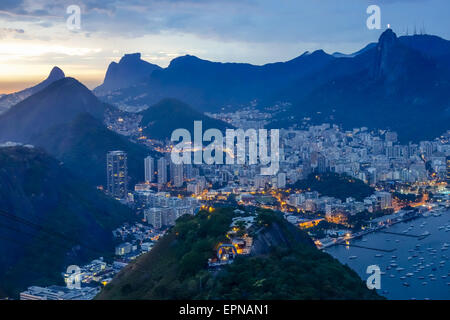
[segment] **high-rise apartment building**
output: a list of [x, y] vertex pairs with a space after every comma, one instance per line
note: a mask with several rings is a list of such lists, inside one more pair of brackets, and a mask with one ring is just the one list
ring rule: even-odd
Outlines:
[[447, 183], [449, 183], [450, 185], [450, 156], [447, 156], [446, 159], [446, 172], [447, 170], [446, 177]]
[[182, 186], [184, 181], [183, 168], [183, 164], [174, 164], [172, 161], [170, 164], [170, 169], [171, 181], [174, 187], [180, 187]]
[[127, 154], [123, 151], [111, 151], [107, 153], [107, 191], [109, 195], [118, 199], [124, 199], [127, 197], [128, 189], [128, 181], [127, 158]]
[[154, 159], [150, 156], [149, 156], [144, 159], [145, 178], [145, 182], [148, 183], [154, 182], [153, 181], [155, 168], [154, 165]]
[[166, 159], [164, 158], [160, 158], [157, 163], [157, 172], [158, 178], [157, 176], [158, 185], [161, 186], [167, 183], [168, 182], [167, 175], [167, 167], [168, 163]]

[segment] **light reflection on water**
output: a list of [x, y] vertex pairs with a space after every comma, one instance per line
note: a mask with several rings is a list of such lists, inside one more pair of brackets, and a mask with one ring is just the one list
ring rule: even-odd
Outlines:
[[420, 240], [400, 235], [385, 234], [380, 232], [369, 234], [360, 239], [351, 241], [352, 244], [383, 249], [396, 249], [392, 252], [380, 252], [356, 247], [334, 246], [324, 250], [344, 264], [348, 265], [357, 272], [364, 281], [369, 277], [366, 271], [368, 265], [378, 265], [384, 273], [381, 277], [381, 289], [377, 291], [389, 299], [450, 299], [450, 211], [443, 212], [439, 217], [431, 216], [395, 225], [383, 230], [402, 234], [407, 229], [407, 234], [420, 235], [427, 231], [432, 234]]

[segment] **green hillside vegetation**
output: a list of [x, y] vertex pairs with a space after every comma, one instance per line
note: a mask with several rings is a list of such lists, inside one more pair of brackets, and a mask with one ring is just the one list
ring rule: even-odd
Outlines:
[[310, 174], [307, 179], [298, 181], [291, 187], [296, 190], [309, 191], [317, 191], [322, 196], [328, 196], [337, 198], [343, 201], [348, 197], [352, 197], [359, 201], [363, 200], [364, 198], [373, 194], [375, 189], [367, 185], [361, 180], [343, 174], [329, 173], [324, 173], [322, 174]]
[[254, 244], [261, 253], [238, 257], [232, 264], [213, 272], [207, 270], [207, 260], [215, 255], [215, 249], [219, 243], [224, 241], [234, 213], [232, 208], [221, 208], [212, 213], [201, 211], [197, 216], [185, 216], [177, 220], [176, 226], [162, 239], [158, 242], [151, 252], [142, 256], [122, 270], [102, 291], [96, 299], [376, 299], [380, 297], [374, 292], [369, 291], [356, 273], [327, 254], [316, 249], [305, 233], [289, 224], [275, 212], [267, 211], [259, 212], [255, 225], [249, 232], [254, 238]]
[[72, 174], [56, 160], [50, 157], [41, 150], [21, 147], [0, 148], [0, 230], [2, 244], [0, 248], [0, 296], [14, 297], [20, 291], [31, 285], [47, 285], [62, 282], [61, 272], [70, 264], [79, 264], [101, 256], [108, 258], [115, 248], [111, 230], [126, 221], [132, 221], [135, 217], [128, 208], [115, 201], [110, 199]]

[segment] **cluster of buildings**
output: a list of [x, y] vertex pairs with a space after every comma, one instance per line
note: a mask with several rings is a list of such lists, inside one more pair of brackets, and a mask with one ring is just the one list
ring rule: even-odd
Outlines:
[[261, 129], [270, 122], [271, 117], [272, 119], [272, 114], [265, 112], [260, 111], [251, 106], [249, 106], [234, 112], [212, 113], [207, 113], [205, 114], [211, 117], [231, 124], [234, 128], [241, 128], [245, 130], [250, 128], [255, 129]]
[[[132, 112], [126, 112], [127, 110], [126, 105], [120, 105], [118, 110], [110, 108], [112, 109], [105, 110], [105, 116], [104, 121], [106, 126], [111, 130], [119, 134], [130, 137], [139, 134], [142, 130], [139, 125], [142, 119], [142, 115], [136, 112], [136, 111], [140, 110], [135, 108]], [[122, 112], [124, 111], [127, 113]]]
[[[205, 189], [225, 187], [239, 187], [249, 190], [258, 190], [266, 188], [284, 188], [288, 185], [305, 178], [312, 172], [327, 172], [343, 173], [362, 180], [371, 185], [395, 182], [410, 184], [419, 183], [426, 183], [431, 179], [438, 181], [450, 181], [450, 131], [433, 140], [416, 143], [401, 143], [396, 132], [385, 130], [370, 130], [365, 127], [344, 130], [339, 126], [327, 123], [320, 125], [309, 125], [306, 117], [302, 129], [292, 128], [280, 129], [280, 169], [275, 176], [260, 176], [260, 165], [175, 165], [170, 160], [170, 146], [166, 145], [160, 151], [167, 154], [158, 159], [150, 157], [145, 159], [145, 182], [156, 184], [159, 190], [178, 188], [194, 194], [201, 194]], [[262, 111], [255, 108], [257, 102], [253, 101], [247, 106], [243, 106], [237, 112], [216, 113], [207, 115], [226, 122], [242, 130], [263, 128], [268, 124], [275, 113], [284, 111], [290, 104], [281, 102], [269, 107]], [[111, 118], [116, 128], [126, 121], [116, 115]], [[121, 188], [108, 187], [108, 191], [120, 190], [118, 198], [125, 199], [126, 195]], [[139, 130], [134, 130], [139, 140]], [[110, 183], [115, 183], [113, 178]]]
[[[116, 261], [111, 264], [108, 264], [100, 257], [83, 266], [80, 266], [75, 278], [79, 281], [79, 286], [73, 286], [75, 287], [53, 285], [46, 287], [32, 286], [19, 294], [20, 300], [91, 300], [100, 292], [101, 288], [111, 281], [112, 279], [126, 264]], [[74, 274], [65, 272], [62, 275], [66, 283], [73, 283], [74, 279]]]
[[21, 292], [19, 296], [21, 300], [92, 300], [98, 293], [100, 291], [100, 287], [83, 287], [80, 289], [70, 289], [66, 287], [53, 285], [48, 287], [33, 286], [29, 287], [26, 291]]
[[[325, 124], [319, 125], [311, 125], [302, 130], [292, 128], [280, 130], [280, 170], [276, 177], [258, 176], [258, 169], [250, 166], [223, 166], [217, 167], [211, 180], [227, 183], [231, 180], [237, 184], [250, 186], [256, 189], [266, 187], [283, 188], [286, 183], [294, 183], [298, 180], [304, 179], [312, 172], [328, 172], [343, 173], [362, 180], [370, 185], [374, 185], [392, 182], [409, 183], [425, 183], [432, 179], [438, 181], [450, 181], [450, 166], [449, 162], [450, 150], [450, 131], [431, 141], [424, 141], [404, 144], [400, 143], [396, 132], [383, 130], [372, 131], [364, 127], [351, 130], [342, 130], [338, 125]], [[257, 129], [266, 123], [260, 119], [258, 126], [253, 124], [254, 119], [262, 118], [260, 113], [254, 109], [250, 111], [245, 109], [238, 112], [225, 114], [221, 113], [210, 115], [244, 129], [250, 128]], [[265, 119], [271, 115], [262, 114]]]
[[328, 214], [330, 214], [336, 211], [347, 212], [352, 215], [366, 210], [372, 212], [392, 208], [392, 197], [391, 193], [382, 191], [377, 191], [372, 195], [366, 198], [362, 201], [356, 201], [353, 197], [348, 197], [345, 202], [335, 198], [326, 196], [321, 196], [320, 198], [318, 191], [310, 191], [312, 192], [296, 193], [289, 195], [287, 203], [292, 206], [303, 211], [312, 212], [322, 212]]
[[304, 177], [313, 171], [343, 173], [362, 180], [371, 185], [388, 182], [415, 183], [424, 183], [428, 181], [431, 173], [433, 179], [444, 181], [449, 170], [445, 159], [450, 155], [449, 132], [432, 141], [423, 141], [417, 144], [410, 143], [401, 145], [395, 132], [385, 131], [370, 131], [366, 128], [356, 128], [350, 131], [343, 131], [337, 125], [323, 124], [318, 126], [311, 126], [306, 130], [282, 130], [283, 162], [287, 175], [287, 179], [291, 182]]
[[[65, 286], [53, 285], [46, 287], [36, 286], [32, 286], [20, 293], [20, 300], [92, 300], [100, 292], [101, 288], [107, 285], [122, 268], [142, 254], [150, 251], [158, 239], [164, 235], [164, 231], [157, 230], [141, 223], [129, 224], [127, 223], [111, 232], [116, 240], [123, 241], [115, 247], [115, 259], [112, 263], [108, 263], [101, 257], [92, 261], [86, 265], [80, 266], [76, 274], [76, 278], [79, 282], [79, 286]], [[74, 278], [74, 273], [67, 272], [63, 272], [62, 277], [67, 284], [73, 284]]]
[[353, 197], [348, 197], [345, 202], [333, 197], [325, 196], [319, 196], [318, 191], [312, 191], [310, 192], [296, 193], [290, 194], [287, 200], [287, 204], [295, 208], [299, 211], [313, 213], [320, 213], [325, 214], [326, 220], [331, 221], [338, 222], [350, 215], [355, 215], [363, 211], [374, 212], [393, 208], [392, 196], [391, 193], [382, 191], [377, 191], [372, 195], [362, 200], [364, 201], [356, 201]]
[[281, 189], [302, 179], [306, 179], [313, 172], [321, 173], [330, 172], [347, 175], [359, 179], [373, 186], [392, 183], [413, 184], [426, 184], [430, 181], [447, 181], [450, 176], [450, 165], [448, 160], [450, 155], [449, 132], [433, 141], [423, 141], [417, 144], [410, 143], [405, 145], [398, 142], [396, 133], [387, 131], [370, 131], [366, 128], [358, 128], [351, 131], [343, 131], [338, 126], [327, 124], [317, 126], [310, 126], [308, 130], [280, 129], [280, 168], [276, 175], [268, 176], [260, 174], [261, 165], [241, 165], [237, 164], [229, 165], [191, 165], [183, 167], [198, 169], [197, 174], [183, 177], [187, 183], [188, 191], [195, 194], [200, 194], [210, 185], [216, 189], [223, 187], [236, 188], [238, 187], [254, 191], [268, 188]]
[[[150, 156], [144, 158], [145, 184], [135, 186], [138, 189], [145, 185], [155, 186], [158, 190], [174, 188], [180, 189], [184, 186], [187, 191], [194, 193], [200, 193], [206, 188], [207, 184], [205, 177], [201, 176], [199, 169], [191, 165], [175, 164], [171, 161], [169, 156], [156, 159]], [[129, 201], [129, 182], [127, 156], [125, 151], [116, 150], [107, 153], [107, 183], [106, 192], [111, 196], [119, 200]]]
[[[252, 227], [255, 222], [255, 218], [254, 214], [249, 216], [238, 216], [233, 218], [230, 226], [230, 230], [225, 237], [229, 240], [225, 242], [217, 244], [216, 249], [216, 255], [208, 260], [208, 268], [217, 268], [232, 263], [238, 255], [249, 255], [251, 252], [253, 244], [253, 238], [248, 233], [248, 229]], [[235, 214], [245, 213], [244, 212], [236, 208]]]
[[197, 177], [200, 177], [199, 170], [191, 165], [177, 164], [173, 163], [170, 159], [170, 153], [168, 156], [155, 159], [149, 155], [144, 161], [145, 169], [145, 180], [146, 184], [155, 183], [159, 190], [168, 187], [181, 188], [186, 181], [195, 181]]
[[160, 229], [164, 227], [169, 227], [175, 225], [176, 219], [185, 214], [192, 215], [198, 212], [201, 206], [198, 199], [191, 197], [178, 197], [170, 196], [170, 193], [166, 192], [155, 192], [151, 190], [142, 190], [140, 187], [139, 191], [135, 191], [134, 196], [134, 202], [139, 211], [143, 212], [144, 220], [155, 228]]
[[[399, 142], [397, 133], [383, 130], [371, 131], [364, 127], [345, 131], [338, 126], [329, 124], [308, 126], [305, 130], [291, 129], [280, 129], [280, 169], [274, 176], [260, 175], [261, 165], [235, 164], [210, 165], [206, 164], [195, 165], [175, 164], [170, 160], [170, 152], [158, 159], [149, 156], [144, 159], [145, 169], [145, 183], [136, 185], [133, 194], [128, 191], [127, 155], [121, 151], [110, 151], [107, 156], [108, 180], [107, 190], [112, 196], [131, 202], [149, 224], [158, 229], [173, 225], [176, 219], [183, 214], [194, 214], [201, 205], [197, 200], [214, 200], [223, 195], [237, 194], [238, 196], [270, 189], [283, 189], [301, 179], [305, 179], [312, 173], [321, 173], [332, 172], [360, 179], [369, 185], [376, 186], [377, 190], [391, 190], [392, 185], [414, 185], [425, 186], [431, 183], [450, 181], [450, 131], [431, 141], [403, 144]], [[390, 192], [378, 191], [360, 202], [350, 198], [345, 201], [329, 197], [319, 197], [318, 193], [310, 192], [289, 195], [288, 204], [302, 211], [325, 213], [329, 218], [346, 214], [352, 215], [366, 210], [372, 212], [392, 208], [392, 197]], [[255, 128], [253, 120], [263, 125], [270, 115], [245, 109], [235, 113], [219, 114], [215, 117], [246, 128]], [[162, 191], [175, 191], [186, 195], [191, 194], [195, 197], [177, 198]]]
[[[223, 187], [242, 187], [252, 191], [270, 188], [280, 189], [307, 177], [313, 172], [332, 172], [358, 178], [371, 185], [395, 182], [410, 184], [417, 183], [426, 183], [431, 180], [444, 181], [450, 179], [450, 146], [449, 142], [450, 132], [432, 141], [423, 141], [417, 144], [402, 144], [398, 142], [397, 133], [389, 131], [370, 131], [366, 128], [357, 128], [350, 131], [343, 131], [337, 125], [324, 124], [316, 126], [311, 126], [306, 130], [280, 129], [280, 169], [275, 176], [260, 175], [261, 164], [245, 165], [237, 164], [209, 165], [205, 164], [195, 165], [174, 164], [170, 159], [170, 153], [158, 159], [148, 156], [145, 160], [145, 183], [157, 186], [158, 190], [176, 188], [194, 194], [200, 194], [206, 189], [213, 187], [217, 189]], [[108, 178], [106, 191], [118, 199], [126, 199], [128, 195], [128, 177], [125, 152], [120, 151], [110, 151], [107, 157]]]
[[120, 241], [120, 244], [115, 247], [115, 253], [117, 261], [124, 263], [128, 263], [138, 257], [138, 256], [151, 250], [155, 243], [164, 233], [164, 231], [153, 228], [148, 225], [141, 223], [130, 224], [126, 223], [113, 231], [114, 238]]

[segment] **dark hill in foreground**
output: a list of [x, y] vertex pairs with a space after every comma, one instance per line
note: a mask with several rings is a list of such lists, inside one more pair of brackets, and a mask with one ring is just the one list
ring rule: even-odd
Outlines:
[[78, 264], [103, 255], [107, 257], [114, 249], [111, 230], [123, 222], [133, 220], [133, 215], [128, 208], [107, 197], [72, 174], [56, 160], [39, 149], [24, 147], [0, 147], [0, 297], [6, 295], [12, 297], [20, 291], [31, 285], [44, 285], [57, 283], [62, 281], [60, 274], [69, 264]]
[[256, 249], [250, 256], [239, 257], [230, 265], [217, 272], [207, 271], [207, 259], [213, 256], [216, 245], [226, 240], [225, 234], [229, 229], [233, 214], [233, 209], [219, 209], [212, 213], [203, 211], [195, 216], [185, 216], [179, 219], [176, 225], [154, 248], [151, 252], [142, 256], [122, 270], [112, 282], [99, 294], [98, 299], [375, 299], [380, 298], [377, 294], [368, 290], [363, 282], [356, 273], [327, 254], [317, 250], [307, 235], [285, 221], [280, 215], [270, 211], [259, 212], [256, 224], [252, 232]]

